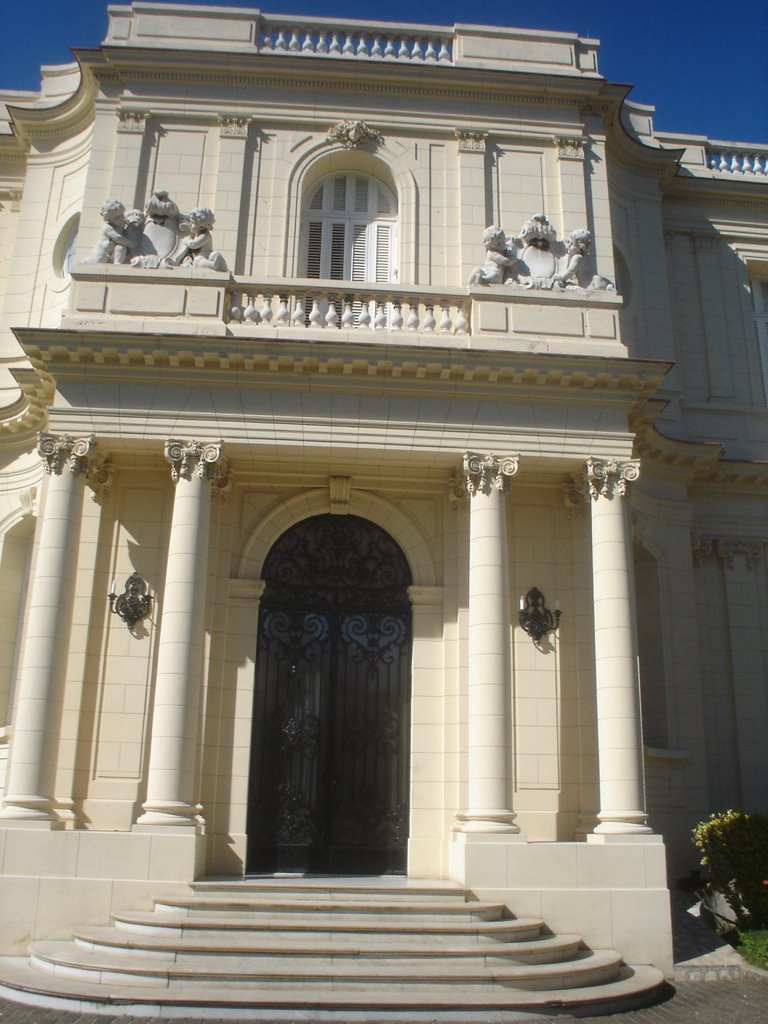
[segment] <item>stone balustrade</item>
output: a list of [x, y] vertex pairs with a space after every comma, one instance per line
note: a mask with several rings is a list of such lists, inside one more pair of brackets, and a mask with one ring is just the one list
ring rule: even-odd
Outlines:
[[744, 148], [712, 148], [708, 147], [706, 153], [706, 161], [709, 168], [720, 172], [748, 177], [768, 179], [768, 150]]
[[270, 326], [277, 328], [347, 330], [420, 334], [464, 335], [470, 333], [469, 314], [469, 300], [466, 289], [431, 290], [404, 288], [367, 283], [356, 286], [349, 282], [321, 281], [313, 279], [294, 279], [289, 282], [275, 282], [273, 287], [244, 282], [228, 293], [226, 305], [229, 327]]
[[258, 39], [259, 52], [267, 53], [405, 62], [452, 63], [453, 37], [437, 26], [394, 26], [390, 23], [361, 22], [352, 24], [334, 19], [315, 19], [310, 22], [303, 18], [262, 16]]

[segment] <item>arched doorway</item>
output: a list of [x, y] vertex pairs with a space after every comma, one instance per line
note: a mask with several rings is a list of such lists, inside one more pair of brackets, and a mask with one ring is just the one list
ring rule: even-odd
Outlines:
[[248, 872], [299, 871], [366, 874], [405, 870], [408, 815], [408, 792], [411, 612], [407, 589], [412, 580], [405, 556], [393, 539], [377, 525], [356, 516], [321, 515], [306, 519], [291, 528], [272, 546], [261, 571], [266, 584], [259, 619], [248, 811]]

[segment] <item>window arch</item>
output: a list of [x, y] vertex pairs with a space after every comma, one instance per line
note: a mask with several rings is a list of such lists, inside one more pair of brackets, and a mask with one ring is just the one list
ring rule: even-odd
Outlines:
[[397, 200], [391, 190], [375, 177], [362, 173], [349, 171], [328, 175], [308, 190], [303, 213], [302, 274], [309, 278], [389, 283], [397, 280]]

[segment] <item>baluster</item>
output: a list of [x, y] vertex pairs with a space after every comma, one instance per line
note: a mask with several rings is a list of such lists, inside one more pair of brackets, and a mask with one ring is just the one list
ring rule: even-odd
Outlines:
[[248, 303], [244, 311], [244, 318], [247, 323], [255, 324], [258, 323], [261, 318], [255, 306], [254, 297], [249, 295], [248, 298]]
[[384, 330], [386, 327], [386, 314], [384, 301], [376, 300], [376, 313], [373, 324], [375, 330]]
[[229, 307], [229, 319], [233, 322], [242, 322], [244, 314], [242, 306], [235, 301], [235, 296], [230, 296], [231, 304]]
[[390, 36], [388, 36], [384, 53], [384, 58], [394, 58], [396, 55], [396, 50], [394, 46], [393, 38]]
[[417, 303], [411, 303], [409, 315], [406, 321], [406, 327], [409, 332], [416, 332], [419, 326], [418, 305]]
[[340, 46], [337, 33], [333, 33], [332, 40], [329, 51], [332, 54], [341, 54], [341, 46]]
[[319, 308], [319, 300], [317, 297], [313, 297], [312, 304], [312, 309], [309, 315], [310, 324], [314, 327], [319, 327], [323, 326], [322, 321], [322, 315]]
[[450, 52], [447, 45], [447, 41], [443, 38], [441, 41], [441, 47], [438, 56], [438, 61], [450, 61], [451, 57]]
[[378, 58], [383, 56], [383, 52], [381, 46], [381, 36], [375, 36], [373, 46], [371, 52], [371, 56]]
[[273, 49], [272, 31], [271, 28], [264, 28], [263, 37], [260, 48], [263, 51], [268, 51]]
[[292, 317], [292, 325], [298, 327], [304, 326], [305, 318], [305, 311], [301, 296], [297, 296]]
[[401, 331], [403, 327], [402, 305], [401, 300], [395, 300], [393, 304], [393, 310], [391, 320], [391, 331]]
[[427, 42], [427, 46], [424, 58], [427, 61], [437, 61], [437, 53], [434, 47], [433, 41], [430, 38]]
[[349, 299], [345, 299], [344, 304], [344, 310], [341, 319], [341, 326], [345, 329], [350, 329], [354, 327], [354, 314], [352, 306], [352, 301]]
[[318, 42], [316, 48], [316, 53], [325, 54], [328, 52], [328, 45], [325, 38], [325, 33], [321, 31], [318, 37]]
[[315, 52], [315, 47], [313, 43], [312, 34], [312, 30], [308, 29], [305, 35], [305, 38], [302, 47], [302, 52]]
[[423, 323], [423, 328], [425, 333], [434, 333], [436, 325], [436, 320], [434, 316], [434, 305], [425, 305], [425, 317]]
[[264, 293], [264, 299], [260, 314], [261, 321], [268, 324], [272, 319], [273, 314], [271, 306], [271, 302], [272, 298], [271, 294]]
[[289, 313], [287, 300], [287, 296], [281, 295], [279, 298], [279, 307], [275, 323], [275, 327], [285, 326], [289, 323]]
[[758, 154], [755, 159], [755, 173], [763, 175], [768, 175], [768, 156], [764, 155], [761, 160]]
[[292, 33], [288, 48], [291, 51], [300, 51], [300, 46], [298, 33], [295, 29]]
[[458, 306], [458, 313], [455, 326], [455, 334], [459, 335], [463, 335], [467, 334], [468, 328], [468, 322], [466, 318], [464, 308], [463, 306]]
[[370, 329], [371, 323], [370, 300], [366, 297], [361, 297], [361, 309], [358, 321], [358, 329]]
[[411, 59], [414, 60], [419, 61], [423, 59], [421, 44], [421, 40], [417, 39], [414, 39], [411, 54]]
[[727, 155], [724, 153], [720, 153], [720, 159], [719, 170], [724, 172], [729, 170]]
[[343, 53], [348, 56], [354, 54], [354, 47], [351, 34], [347, 32], [346, 36], [346, 40], [343, 47]]
[[278, 30], [278, 36], [275, 45], [275, 50], [280, 51], [287, 51], [287, 44], [285, 38], [285, 33], [283, 29]]
[[731, 156], [731, 161], [729, 170], [733, 173], [739, 173], [741, 168], [740, 169], [738, 158], [738, 154], [734, 153]]
[[451, 334], [452, 322], [449, 313], [449, 307], [447, 304], [443, 304], [442, 309], [443, 310], [439, 326], [439, 330], [441, 334]]
[[368, 56], [368, 45], [365, 36], [361, 34], [356, 51], [356, 56]]
[[407, 44], [407, 40], [403, 38], [399, 49], [396, 56], [400, 59], [408, 59], [410, 55]]
[[339, 319], [335, 304], [335, 300], [329, 299], [327, 312], [325, 318], [325, 323], [327, 327], [333, 328], [337, 327]]

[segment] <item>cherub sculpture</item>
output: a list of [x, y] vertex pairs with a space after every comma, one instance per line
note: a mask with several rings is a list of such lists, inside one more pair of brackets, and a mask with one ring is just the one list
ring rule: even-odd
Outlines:
[[551, 287], [555, 289], [572, 288], [580, 287], [579, 270], [591, 247], [592, 239], [590, 232], [584, 229], [579, 229], [571, 232], [565, 240], [567, 256], [565, 266], [554, 275], [551, 280]]
[[220, 251], [213, 249], [212, 243], [211, 230], [215, 221], [213, 213], [209, 208], [200, 207], [193, 210], [187, 217], [190, 232], [179, 252], [163, 261], [163, 265], [171, 267], [192, 265], [226, 273], [228, 268], [223, 255]]
[[486, 252], [486, 257], [484, 265], [473, 270], [469, 280], [469, 285], [483, 284], [488, 285], [503, 284], [508, 274], [517, 262], [517, 258], [509, 247], [507, 237], [503, 229], [497, 226], [488, 226], [484, 232], [482, 238]]
[[125, 212], [124, 219], [125, 223], [123, 233], [128, 241], [128, 245], [122, 244], [116, 245], [114, 253], [114, 262], [119, 265], [129, 262], [133, 251], [138, 251], [141, 245], [145, 220], [144, 211], [136, 209]]
[[128, 253], [137, 243], [134, 238], [129, 237], [126, 228], [125, 206], [118, 200], [113, 198], [106, 201], [101, 208], [100, 213], [104, 223], [101, 237], [90, 256], [83, 261], [85, 264], [114, 263], [127, 263]]

